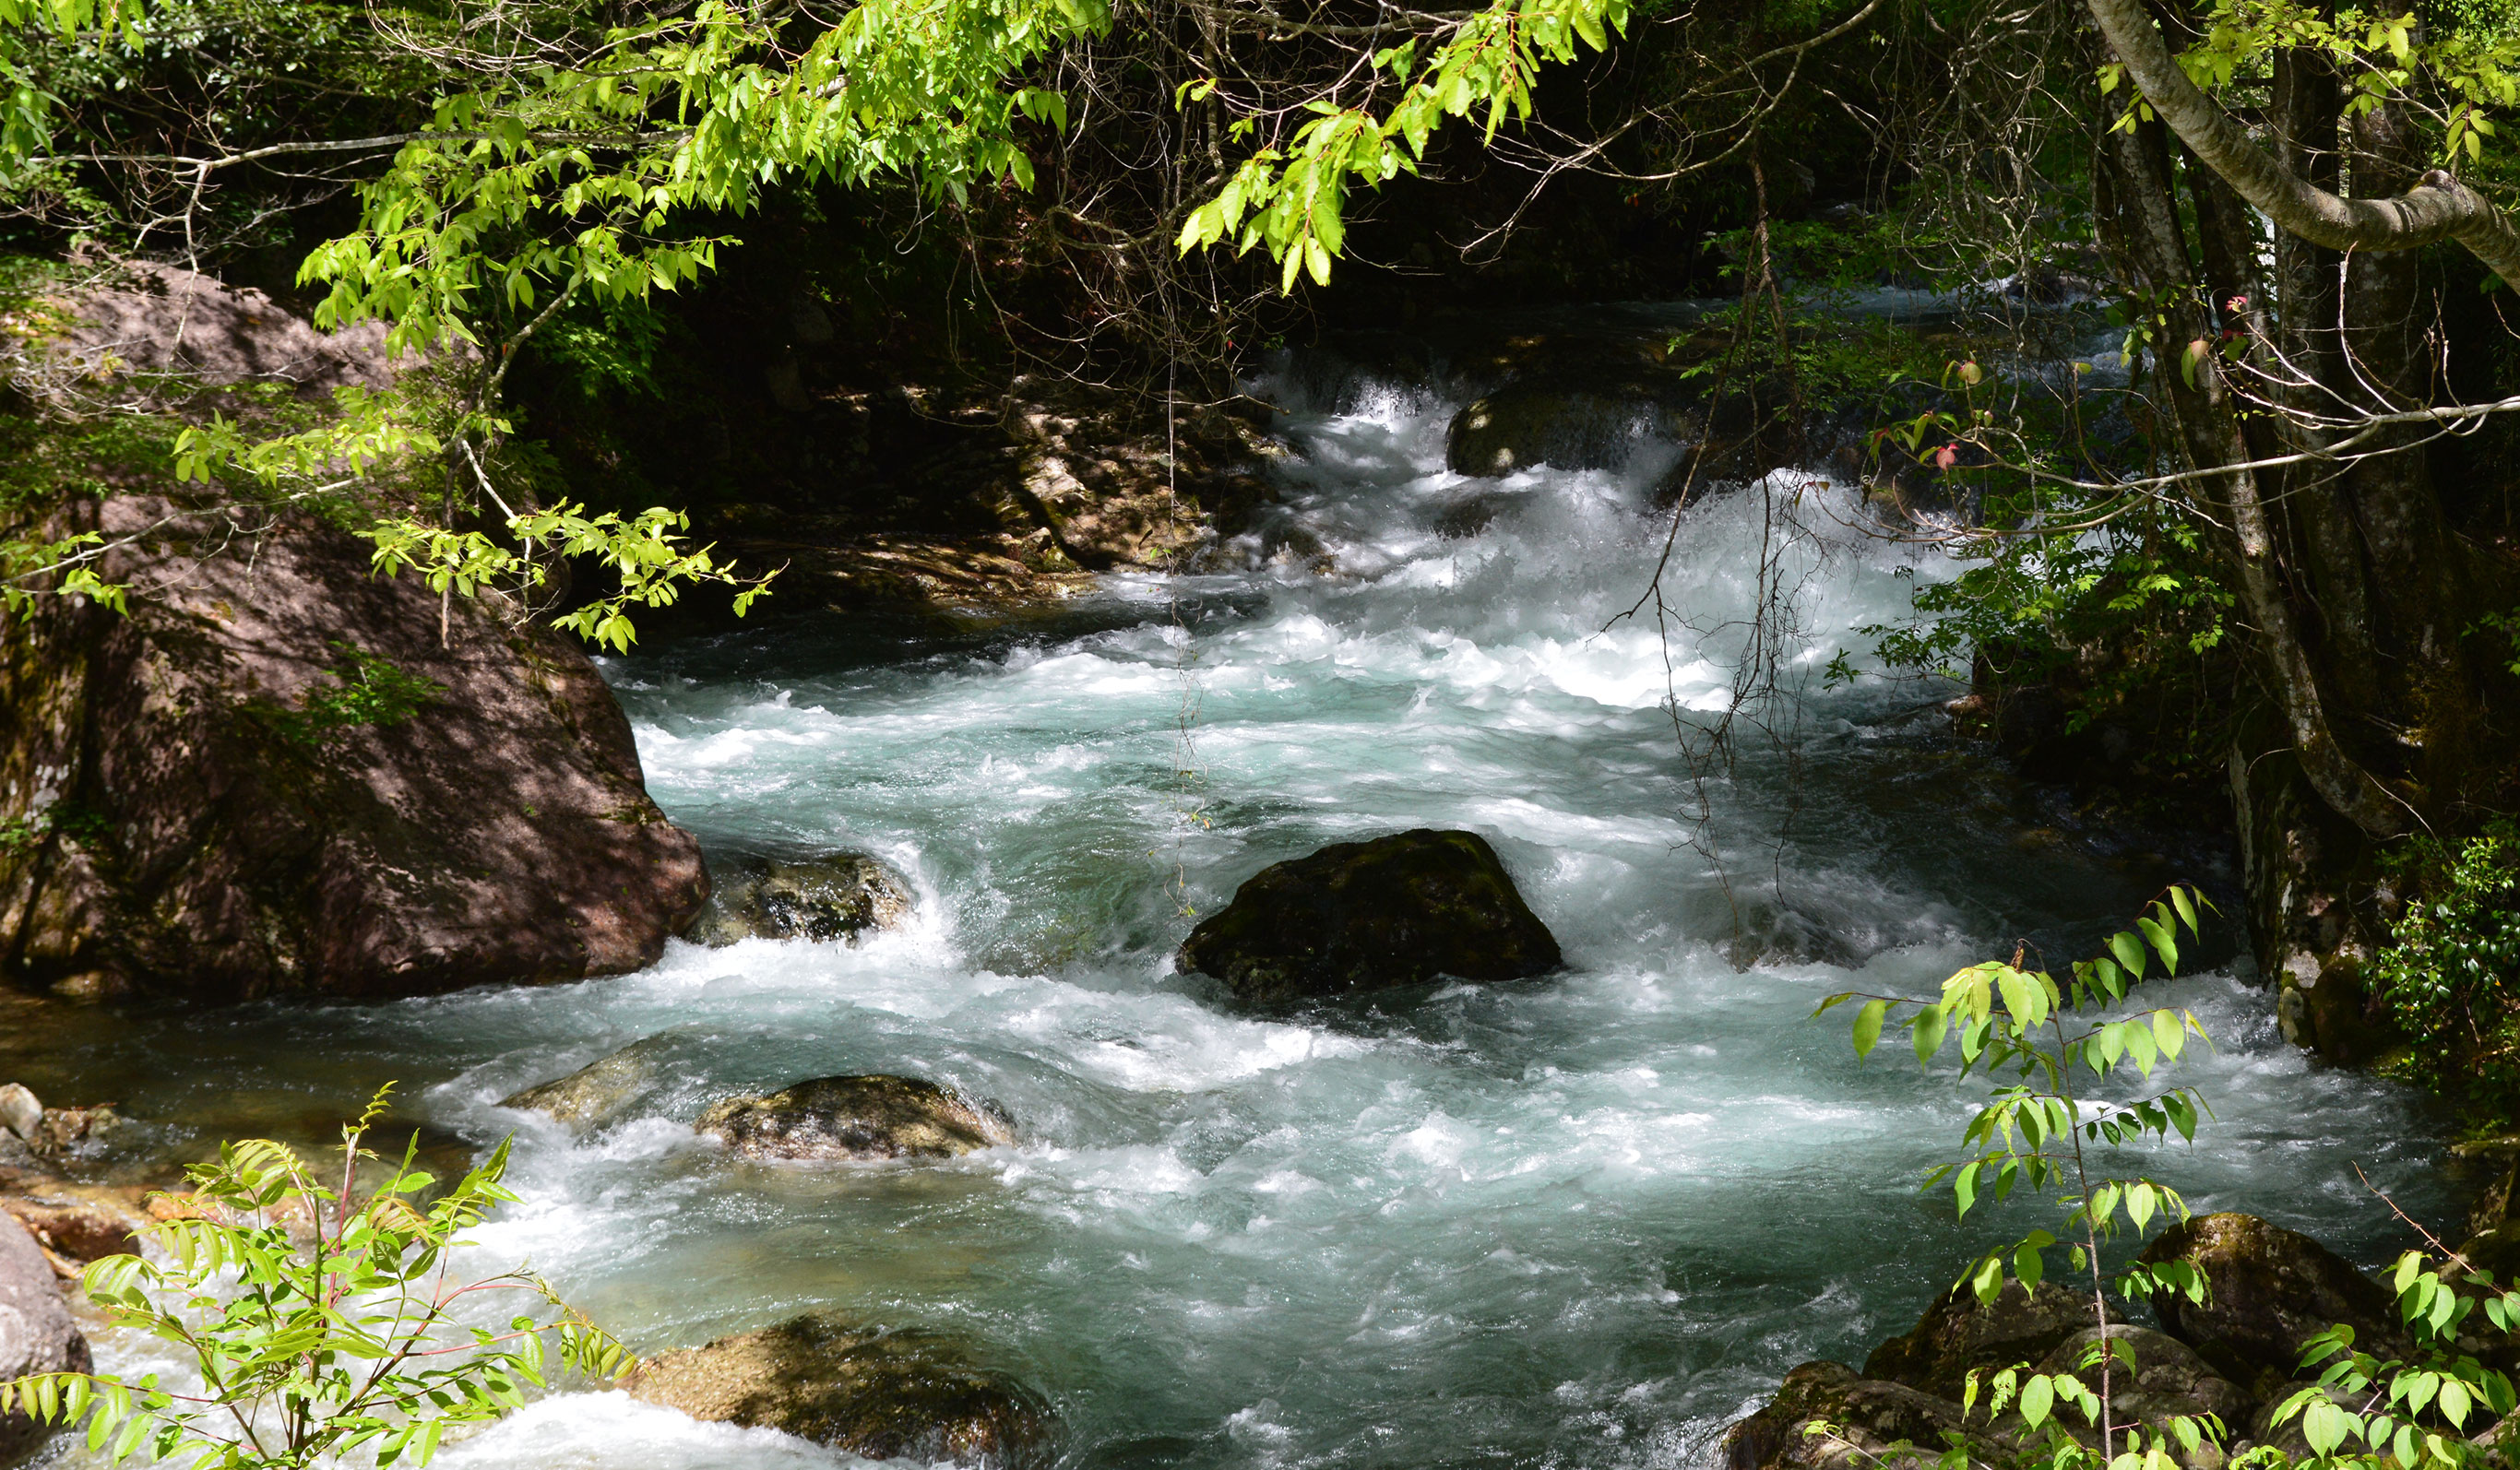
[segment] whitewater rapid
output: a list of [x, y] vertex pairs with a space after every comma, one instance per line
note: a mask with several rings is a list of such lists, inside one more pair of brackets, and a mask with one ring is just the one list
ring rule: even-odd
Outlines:
[[[128, 1074], [131, 1111], [195, 1105], [212, 1084], [336, 1107], [382, 1068], [416, 1083], [415, 1113], [474, 1143], [517, 1132], [520, 1205], [478, 1232], [482, 1262], [524, 1259], [641, 1349], [687, 1345], [823, 1306], [961, 1337], [1056, 1404], [1072, 1467], [1689, 1466], [1793, 1364], [1820, 1356], [1859, 1361], [2024, 1210], [1955, 1225], [1915, 1178], [1953, 1145], [1971, 1092], [1884, 1054], [1859, 1067], [1840, 1021], [1804, 1018], [1832, 990], [1920, 988], [2020, 940], [2081, 945], [2200, 856], [2114, 845], [1948, 734], [1935, 707], [1951, 690], [1876, 680], [1824, 689], [1830, 657], [1869, 654], [1863, 627], [1899, 617], [1936, 555], [1867, 534], [1857, 492], [1802, 473], [1706, 495], [1672, 528], [1651, 445], [1624, 469], [1468, 481], [1442, 468], [1449, 401], [1407, 385], [1352, 382], [1286, 415], [1281, 502], [1236, 549], [1238, 570], [1118, 578], [1057, 617], [959, 631], [803, 616], [606, 666], [633, 721], [655, 799], [719, 852], [872, 852], [912, 878], [915, 920], [858, 947], [751, 941], [716, 952], [680, 944], [637, 976], [282, 1015], [248, 1008], [199, 1033], [97, 1039], [92, 1066]], [[1526, 983], [1400, 993], [1305, 1013], [1246, 1012], [1169, 961], [1183, 934], [1259, 868], [1327, 843], [1422, 824], [1487, 834], [1567, 954], [1565, 972]], [[2442, 1202], [2415, 1104], [2385, 1083], [2315, 1067], [2275, 1038], [2262, 994], [2219, 972], [2178, 984], [2220, 1043], [2195, 1070], [2217, 1113], [2197, 1143], [2149, 1161], [2201, 1208], [2247, 1208], [2371, 1257], [2395, 1238], [2353, 1166], [2423, 1211]], [[1024, 1141], [943, 1164], [803, 1170], [736, 1165], [694, 1139], [689, 1119], [728, 1092], [862, 1070], [912, 1073], [1004, 1103]], [[700, 1426], [610, 1394], [563, 1393], [446, 1450], [439, 1464], [660, 1470], [824, 1465], [844, 1459], [767, 1433]], [[669, 1030], [687, 1080], [654, 1116], [577, 1139], [497, 1098]], [[1682, 754], [1732, 701], [1736, 664], [1759, 606], [1784, 607], [1801, 633], [1772, 671], [1784, 698], [1749, 710], [1729, 764]], [[1641, 599], [1670, 538], [1664, 618], [1617, 616]]]

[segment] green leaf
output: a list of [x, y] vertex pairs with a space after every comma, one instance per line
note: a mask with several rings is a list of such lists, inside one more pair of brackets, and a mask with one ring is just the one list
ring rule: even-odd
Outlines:
[[2035, 1430], [2048, 1419], [2053, 1403], [2054, 1388], [2047, 1375], [2035, 1375], [2022, 1386], [2018, 1403], [2018, 1409], [2027, 1427]]
[[2044, 1277], [2044, 1258], [2038, 1246], [2025, 1242], [2015, 1253], [2015, 1274], [2025, 1287], [2034, 1289]]
[[1859, 1060], [1867, 1056], [1878, 1042], [1886, 1014], [1888, 1002], [1875, 1000], [1865, 1004], [1859, 1011], [1852, 1030], [1852, 1044]]
[[2178, 961], [2178, 953], [2173, 936], [2167, 927], [2149, 917], [2138, 917], [2136, 923], [2162, 958], [2166, 974], [2176, 974]]
[[1920, 1065], [1928, 1064], [1946, 1040], [1947, 1025], [1943, 1011], [1934, 1005], [1921, 1008], [1912, 1025], [1912, 1038], [1914, 1053]]

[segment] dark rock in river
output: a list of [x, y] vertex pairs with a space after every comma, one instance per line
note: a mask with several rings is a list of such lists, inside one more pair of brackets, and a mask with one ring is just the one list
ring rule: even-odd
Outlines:
[[[1971, 1430], [1959, 1403], [1898, 1383], [1866, 1377], [1839, 1362], [1809, 1361], [1791, 1370], [1769, 1404], [1730, 1427], [1722, 1444], [1726, 1470], [1885, 1470], [1894, 1466], [1926, 1467], [1936, 1463], [1947, 1447], [1946, 1432], [1962, 1432], [1981, 1453], [1996, 1442], [1982, 1421]], [[1834, 1434], [1812, 1436], [1805, 1431], [1817, 1419], [1836, 1427]]]
[[810, 1080], [770, 1095], [732, 1098], [708, 1109], [696, 1125], [699, 1132], [721, 1138], [734, 1150], [756, 1158], [790, 1160], [865, 1160], [949, 1157], [1015, 1142], [1012, 1122], [993, 1109], [978, 1106], [929, 1082], [897, 1076], [872, 1075]]
[[1057, 1429], [1051, 1409], [1036, 1394], [1002, 1374], [974, 1365], [953, 1345], [918, 1334], [873, 1331], [831, 1314], [813, 1314], [763, 1330], [724, 1337], [698, 1349], [669, 1353], [650, 1359], [627, 1384], [632, 1396], [709, 1421], [774, 1429], [871, 1459], [911, 1458], [1010, 1469], [1048, 1462]]
[[2238, 1383], [2255, 1387], [2262, 1375], [2288, 1378], [2299, 1362], [2302, 1343], [2340, 1322], [2356, 1328], [2357, 1348], [2388, 1359], [2409, 1353], [2393, 1297], [2384, 1287], [2311, 1238], [2243, 1213], [2202, 1215], [2167, 1228], [2138, 1258], [2147, 1265], [2181, 1260], [2200, 1270], [2211, 1286], [2209, 1300], [2201, 1307], [2174, 1293], [2157, 1293], [2154, 1304], [2165, 1332], [2195, 1349], [2215, 1370]]
[[1930, 1306], [1909, 1333], [1883, 1342], [1867, 1358], [1864, 1376], [1896, 1382], [1947, 1399], [1959, 1399], [1971, 1369], [1995, 1369], [2040, 1360], [2072, 1336], [2093, 1327], [2091, 1296], [2044, 1280], [2035, 1292], [2025, 1291], [2017, 1280], [2007, 1280], [1993, 1305], [1981, 1304], [1972, 1290], [1958, 1286]]
[[[86, 1372], [92, 1367], [89, 1346], [77, 1330], [58, 1287], [54, 1270], [37, 1241], [12, 1218], [0, 1214], [0, 1383], [27, 1374], [68, 1371]], [[28, 1456], [52, 1432], [22, 1411], [0, 1414], [0, 1466], [15, 1464]]]
[[440, 638], [441, 601], [416, 579], [372, 576], [368, 543], [313, 520], [263, 527], [149, 497], [79, 503], [37, 529], [52, 538], [92, 530], [124, 545], [98, 563], [107, 580], [135, 584], [128, 618], [80, 600], [41, 599], [0, 649], [0, 827], [23, 822], [41, 840], [0, 848], [0, 974], [77, 995], [140, 988], [227, 1000], [293, 991], [375, 998], [626, 972], [648, 965], [707, 894], [698, 847], [648, 799], [629, 725], [586, 654], [560, 635], [488, 600], [452, 599]]
[[913, 900], [906, 881], [877, 860], [862, 855], [839, 853], [801, 861], [767, 861], [732, 864], [715, 877], [713, 895], [683, 937], [698, 943], [719, 947], [749, 938], [857, 941], [862, 933], [891, 928], [911, 912]]
[[1557, 942], [1525, 903], [1488, 842], [1472, 832], [1418, 829], [1367, 842], [1333, 844], [1310, 856], [1267, 868], [1242, 884], [1232, 903], [1197, 925], [1178, 953], [1179, 968], [1223, 979], [1243, 1001], [1276, 1002], [1420, 983], [1444, 976], [1472, 981], [1502, 981], [1547, 973], [1562, 962]]
[[501, 1106], [542, 1112], [581, 1132], [604, 1125], [618, 1117], [636, 1097], [666, 1079], [665, 1062], [677, 1038], [671, 1032], [639, 1041], [563, 1077], [522, 1090], [503, 1099]]

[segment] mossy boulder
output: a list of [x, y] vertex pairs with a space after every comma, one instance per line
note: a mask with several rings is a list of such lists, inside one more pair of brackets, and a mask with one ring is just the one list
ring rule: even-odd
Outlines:
[[911, 913], [913, 902], [907, 881], [877, 860], [860, 854], [835, 853], [794, 861], [743, 860], [720, 866], [710, 899], [683, 937], [714, 947], [753, 938], [857, 942], [861, 935], [892, 927]]
[[923, 1080], [888, 1075], [863, 1075], [807, 1080], [773, 1094], [731, 1098], [708, 1109], [696, 1125], [699, 1132], [719, 1138], [736, 1152], [759, 1159], [822, 1161], [950, 1157], [1015, 1142], [1012, 1122], [1001, 1113]]
[[[1959, 1433], [1983, 1455], [1999, 1444], [1982, 1421], [1971, 1427], [1959, 1403], [1899, 1383], [1866, 1376], [1841, 1363], [1822, 1359], [1792, 1368], [1770, 1403], [1729, 1428], [1721, 1446], [1725, 1470], [1888, 1470], [1892, 1467], [1926, 1467], [1936, 1464], [1947, 1447], [1946, 1433]], [[1817, 1420], [1832, 1425], [1832, 1432], [1816, 1436], [1806, 1431]]]
[[1447, 976], [1467, 981], [1504, 981], [1547, 973], [1563, 962], [1555, 938], [1526, 904], [1487, 840], [1468, 831], [1418, 829], [1366, 842], [1332, 844], [1305, 858], [1272, 865], [1240, 885], [1232, 903], [1197, 925], [1178, 953], [1178, 967], [1224, 980], [1242, 1001], [1269, 1002], [1417, 984]]
[[1882, 1342], [1865, 1360], [1866, 1377], [1898, 1382], [1942, 1398], [1959, 1399], [1969, 1372], [2039, 1361], [2071, 1337], [2093, 1328], [2092, 1297], [2047, 1280], [2028, 1291], [2016, 1280], [2007, 1280], [1992, 1304], [1982, 1303], [1967, 1287], [1956, 1287], [1928, 1307], [1911, 1332]]
[[700, 1348], [663, 1354], [649, 1359], [627, 1385], [632, 1396], [708, 1421], [773, 1429], [870, 1459], [909, 1458], [1012, 1470], [1050, 1462], [1057, 1433], [1053, 1411], [1040, 1396], [1006, 1375], [975, 1364], [958, 1345], [922, 1334], [875, 1330], [834, 1314], [810, 1314], [766, 1329], [723, 1337]]
[[40, 598], [0, 644], [0, 829], [19, 827], [29, 839], [0, 845], [0, 980], [85, 997], [142, 990], [222, 1002], [287, 993], [389, 999], [486, 983], [553, 982], [635, 970], [652, 963], [707, 894], [698, 846], [648, 799], [630, 724], [581, 647], [493, 597], [441, 600], [418, 579], [374, 576], [370, 544], [311, 517], [232, 518], [222, 508], [123, 495], [74, 503], [29, 532], [51, 539], [95, 532], [114, 548], [95, 565], [106, 580], [134, 586], [128, 617], [82, 599]]
[[502, 1099], [502, 1106], [543, 1113], [580, 1132], [603, 1126], [621, 1116], [637, 1098], [669, 1079], [669, 1063], [677, 1037], [669, 1033], [643, 1039], [561, 1078], [525, 1089]]
[[[0, 1214], [0, 1383], [33, 1373], [90, 1371], [92, 1363], [89, 1346], [73, 1321], [59, 1290], [53, 1266], [31, 1233], [9, 1215]], [[51, 1426], [39, 1424], [22, 1410], [0, 1413], [0, 1466], [15, 1465], [34, 1452], [52, 1433]]]
[[2282, 1379], [2296, 1370], [2303, 1342], [2337, 1323], [2353, 1326], [2359, 1348], [2385, 1359], [2409, 1354], [2393, 1296], [2379, 1283], [2310, 1237], [2243, 1213], [2202, 1215], [2169, 1227], [2140, 1254], [2143, 1264], [2182, 1262], [2203, 1272], [2211, 1292], [2201, 1306], [2174, 1293], [2157, 1293], [2154, 1304], [2164, 1331], [2194, 1349], [2217, 1371], [2238, 1383], [2254, 1386], [2264, 1374]]

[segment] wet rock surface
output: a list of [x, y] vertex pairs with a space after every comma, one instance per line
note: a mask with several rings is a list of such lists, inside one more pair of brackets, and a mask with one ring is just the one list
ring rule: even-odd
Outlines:
[[[76, 1327], [57, 1286], [54, 1269], [34, 1236], [12, 1218], [0, 1214], [0, 1382], [32, 1373], [91, 1370], [90, 1348]], [[0, 1415], [0, 1466], [16, 1464], [32, 1453], [52, 1433], [20, 1410]]]
[[923, 1080], [886, 1075], [866, 1075], [810, 1080], [767, 1095], [731, 1098], [712, 1107], [695, 1125], [700, 1133], [719, 1138], [735, 1151], [761, 1160], [828, 1161], [950, 1157], [1015, 1142], [1013, 1124], [1002, 1114]]
[[[2292, 1381], [2303, 1341], [2340, 1322], [2356, 1327], [2358, 1347], [2389, 1356], [2408, 1352], [2388, 1291], [2314, 1240], [2252, 1216], [2221, 1213], [2168, 1227], [2140, 1256], [2145, 1262], [2187, 1261], [2205, 1272], [2212, 1291], [2205, 1306], [2158, 1293], [2153, 1302], [2164, 1331], [2113, 1321], [2106, 1332], [2124, 1356], [2112, 1359], [2110, 1391], [2115, 1421], [2160, 1427], [2175, 1417], [2216, 1416], [2233, 1437], [2228, 1451], [2262, 1442], [2306, 1454], [2297, 1425], [2275, 1426], [2273, 1410], [2302, 1384]], [[1772, 1402], [1731, 1428], [1724, 1443], [1730, 1470], [1811, 1470], [1870, 1464], [1897, 1441], [1913, 1442], [1918, 1463], [1936, 1459], [1951, 1429], [1999, 1448], [2018, 1435], [2018, 1414], [1960, 1423], [1967, 1374], [2026, 1366], [2047, 1373], [2071, 1372], [2097, 1392], [2099, 1329], [2089, 1295], [2046, 1282], [2033, 1294], [2012, 1281], [1990, 1306], [1961, 1291], [1936, 1301], [1911, 1331], [1876, 1347], [1861, 1372], [1835, 1362], [1811, 1362], [1791, 1370]], [[2210, 1445], [2181, 1458], [2192, 1470], [2215, 1470], [2226, 1456]], [[2096, 1439], [2078, 1414], [2063, 1411], [2057, 1420], [2078, 1438]], [[1834, 1435], [1807, 1439], [1804, 1430], [1815, 1419], [1845, 1426]]]
[[1005, 1374], [977, 1365], [955, 1344], [922, 1334], [883, 1332], [832, 1314], [812, 1314], [762, 1330], [723, 1337], [704, 1346], [651, 1358], [627, 1386], [633, 1396], [702, 1419], [778, 1430], [872, 1459], [909, 1458], [1012, 1470], [1048, 1463], [1053, 1454], [1057, 1423], [1046, 1402]]
[[[441, 643], [439, 599], [414, 579], [372, 576], [367, 543], [312, 521], [258, 530], [150, 496], [123, 496], [64, 511], [42, 534], [93, 531], [130, 543], [101, 561], [102, 576], [135, 585], [128, 618], [83, 602], [42, 599], [0, 651], [0, 823], [25, 823], [41, 839], [0, 850], [0, 972], [22, 984], [97, 997], [142, 989], [223, 1001], [293, 992], [357, 997], [402, 997], [486, 983], [546, 982], [631, 971], [651, 963], [706, 894], [698, 846], [649, 800], [628, 723], [584, 652], [535, 622], [514, 630], [487, 601], [453, 599]], [[381, 678], [400, 692], [372, 708]]]
[[[1854, 1470], [1858, 1467], [1935, 1464], [1946, 1448], [1946, 1433], [1958, 1433], [1983, 1447], [1996, 1443], [1981, 1423], [1972, 1432], [1958, 1403], [1895, 1382], [1868, 1378], [1840, 1363], [1821, 1359], [1792, 1368], [1771, 1403], [1730, 1428], [1721, 1448], [1726, 1470]], [[1817, 1436], [1808, 1431], [1822, 1421], [1833, 1428]], [[1912, 1447], [1908, 1453], [1894, 1451], [1899, 1445]]]
[[1445, 976], [1471, 981], [1510, 980], [1547, 973], [1562, 963], [1557, 942], [1525, 903], [1487, 840], [1472, 832], [1418, 829], [1366, 842], [1332, 844], [1308, 857], [1273, 865], [1240, 885], [1232, 903], [1197, 925], [1178, 952], [1179, 968], [1222, 979], [1242, 1001], [1274, 1002], [1422, 983]]
[[[2127, 1324], [2113, 1324], [2109, 1330], [2115, 1353], [2108, 1375], [2112, 1417], [2116, 1422], [2141, 1424], [2160, 1432], [2175, 1417], [2215, 1416], [2237, 1433], [2259, 1406], [2253, 1394], [2214, 1371], [2195, 1351], [2161, 1332]], [[2095, 1394], [2100, 1390], [2102, 1373], [2093, 1351], [2101, 1337], [2098, 1328], [2087, 1327], [2061, 1343], [2037, 1366], [2046, 1373], [2071, 1372]], [[2080, 1434], [2090, 1428], [2070, 1417], [2066, 1425]]]
[[622, 1116], [639, 1096], [659, 1085], [668, 1075], [676, 1037], [669, 1033], [643, 1039], [561, 1078], [524, 1089], [501, 1100], [504, 1107], [541, 1112], [580, 1132], [603, 1126]]
[[2203, 1215], [2166, 1229], [2138, 1258], [2149, 1265], [2179, 1260], [2199, 1269], [2211, 1286], [2209, 1300], [2201, 1306], [2164, 1293], [2155, 1304], [2164, 1331], [2191, 1346], [2220, 1372], [2241, 1383], [2251, 1383], [2265, 1373], [2286, 1378], [2297, 1368], [2302, 1343], [2336, 1323], [2355, 1327], [2358, 1348], [2388, 1358], [2408, 1352], [2393, 1297], [2384, 1287], [2312, 1238], [2246, 1214]]
[[911, 913], [914, 902], [907, 880], [876, 859], [859, 854], [837, 853], [800, 860], [737, 859], [712, 869], [713, 893], [683, 937], [714, 948], [752, 938], [856, 942], [862, 934], [889, 929]]
[[1914, 1328], [1876, 1347], [1864, 1362], [1864, 1377], [1899, 1382], [1927, 1393], [1954, 1400], [1961, 1397], [1968, 1372], [1977, 1367], [2038, 1361], [2075, 1334], [2092, 1329], [2092, 1298], [2046, 1280], [2033, 1292], [2024, 1290], [2017, 1280], [2008, 1280], [1992, 1305], [1981, 1304], [1972, 1291], [1957, 1287], [1927, 1309]]

